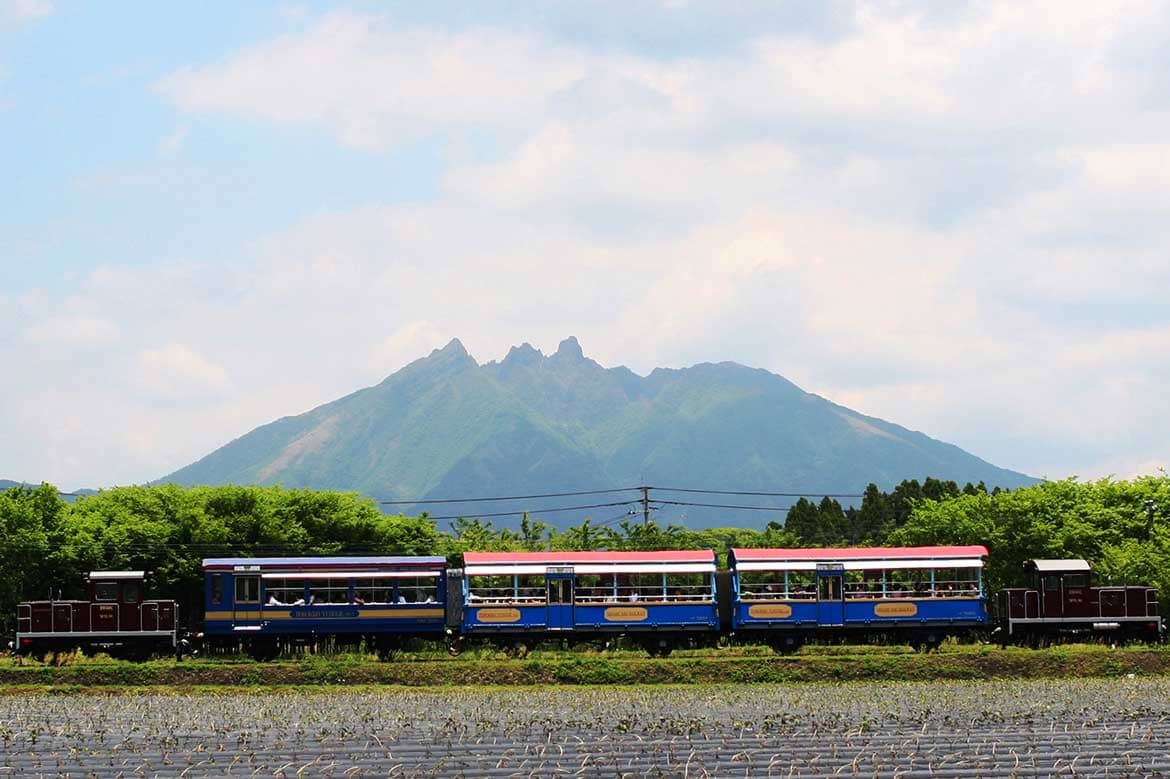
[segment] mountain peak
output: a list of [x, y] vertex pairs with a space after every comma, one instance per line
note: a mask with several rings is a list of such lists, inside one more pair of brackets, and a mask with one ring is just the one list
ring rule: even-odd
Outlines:
[[557, 350], [553, 356], [576, 361], [581, 361], [585, 359], [581, 346], [575, 336], [569, 336], [560, 342]]
[[419, 360], [412, 364], [429, 366], [429, 369], [445, 369], [450, 366], [460, 370], [479, 366], [476, 360], [471, 356], [458, 338], [454, 338], [441, 349], [433, 349], [426, 359]]
[[447, 354], [451, 356], [455, 356], [464, 357], [469, 356], [467, 351], [461, 341], [457, 337], [452, 339], [440, 350], [435, 350], [431, 353]]
[[511, 347], [511, 348], [502, 363], [506, 366], [530, 365], [539, 363], [543, 358], [543, 354], [529, 343], [525, 342], [520, 345]]

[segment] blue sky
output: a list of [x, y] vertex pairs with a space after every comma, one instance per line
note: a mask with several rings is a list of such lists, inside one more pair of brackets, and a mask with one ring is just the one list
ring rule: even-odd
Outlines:
[[568, 2], [552, 4], [344, 3], [109, 4], [0, 0], [0, 296], [0, 477], [52, 481], [67, 487], [148, 481], [186, 464], [255, 426], [367, 385], [456, 336], [483, 362], [526, 340], [548, 350], [570, 333], [600, 362], [638, 371], [726, 358], [769, 369], [837, 402], [953, 442], [999, 465], [1047, 477], [1151, 474], [1170, 460], [1170, 423], [1164, 391], [1170, 376], [1170, 67], [1163, 44], [1170, 30], [1167, 2], [1066, 3], [762, 2]]

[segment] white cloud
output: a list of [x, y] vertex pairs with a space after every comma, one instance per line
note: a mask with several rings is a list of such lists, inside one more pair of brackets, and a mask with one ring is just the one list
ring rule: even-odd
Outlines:
[[215, 66], [184, 69], [163, 79], [157, 87], [186, 111], [220, 111], [271, 120], [325, 125], [347, 144], [357, 147], [374, 147], [409, 139], [432, 129], [435, 124], [466, 125], [488, 121], [515, 126], [551, 95], [581, 75], [581, 67], [526, 35], [497, 30], [471, 34], [428, 29], [402, 30], [375, 16], [335, 12], [305, 34], [295, 34], [249, 48], [230, 61]]
[[67, 346], [84, 346], [106, 344], [119, 339], [120, 329], [117, 324], [107, 319], [87, 316], [65, 316], [40, 320], [26, 327], [24, 331], [25, 340], [41, 344], [53, 344]]
[[138, 356], [138, 378], [144, 387], [169, 400], [182, 400], [210, 395], [221, 395], [231, 389], [232, 384], [225, 369], [183, 344], [173, 343], [160, 348], [143, 351]]
[[50, 15], [54, 12], [54, 3], [50, 0], [0, 0], [0, 21], [9, 20], [20, 23], [30, 21]]
[[[40, 368], [42, 387], [21, 383], [20, 435], [67, 398], [80, 410], [74, 433], [117, 442], [126, 455], [116, 478], [152, 479], [273, 418], [303, 411], [367, 384], [457, 335], [480, 360], [497, 359], [522, 340], [549, 345], [575, 333], [591, 357], [640, 369], [728, 358], [774, 370], [829, 398], [956, 443], [1002, 465], [1052, 476], [1163, 461], [1170, 424], [1160, 413], [1167, 379], [1167, 246], [1170, 115], [1149, 98], [1158, 73], [1134, 68], [1124, 57], [1133, 38], [1164, 14], [1166, 3], [986, 3], [942, 21], [914, 13], [912, 4], [863, 4], [849, 28], [825, 38], [744, 31], [741, 46], [673, 59], [590, 47], [525, 28], [400, 26], [380, 16], [337, 12], [309, 22], [300, 30], [165, 77], [155, 86], [182, 111], [322, 128], [342, 144], [376, 153], [415, 138], [439, 139], [445, 163], [433, 197], [321, 210], [241, 248], [229, 273], [192, 263], [149, 269], [107, 266], [83, 280], [55, 325], [32, 316], [53, 300], [21, 303], [22, 356]], [[78, 366], [52, 366], [40, 345], [56, 336], [102, 333], [106, 322], [106, 365], [82, 364], [95, 381], [81, 401], [71, 391]], [[99, 484], [110, 458], [56, 441], [36, 461], [47, 477]], [[449, 136], [468, 129], [490, 136], [491, 154]]]

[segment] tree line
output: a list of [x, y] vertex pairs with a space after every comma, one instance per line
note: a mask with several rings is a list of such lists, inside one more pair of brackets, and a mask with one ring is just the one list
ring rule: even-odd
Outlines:
[[844, 506], [829, 497], [817, 502], [802, 499], [761, 529], [729, 527], [699, 530], [632, 519], [598, 524], [589, 519], [562, 531], [527, 514], [515, 530], [477, 519], [458, 519], [442, 530], [425, 514], [415, 517], [383, 514], [371, 499], [352, 493], [251, 486], [181, 487], [177, 485], [118, 487], [66, 502], [52, 485], [14, 487], [0, 493], [0, 623], [10, 630], [18, 600], [81, 595], [83, 574], [93, 570], [149, 570], [154, 594], [178, 600], [183, 613], [199, 617], [202, 606], [201, 559], [208, 557], [363, 555], [444, 555], [454, 564], [464, 551], [714, 549], [723, 559], [731, 547], [775, 547], [982, 544], [988, 548], [987, 589], [1024, 584], [1022, 562], [1032, 558], [1089, 558], [1102, 582], [1154, 584], [1170, 602], [1170, 531], [1164, 519], [1170, 508], [1170, 479], [1164, 474], [1128, 481], [1102, 480], [1083, 483], [1070, 479], [1007, 491], [934, 479], [904, 481], [888, 493], [870, 484], [858, 506]]

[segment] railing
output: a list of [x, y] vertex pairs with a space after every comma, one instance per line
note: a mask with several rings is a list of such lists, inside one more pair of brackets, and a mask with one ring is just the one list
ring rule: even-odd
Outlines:
[[[919, 599], [938, 598], [968, 599], [980, 596], [977, 585], [964, 582], [962, 586], [937, 583], [935, 587], [914, 588], [908, 585], [888, 586], [884, 589], [855, 583], [846, 583], [845, 600]], [[782, 586], [770, 585], [741, 585], [740, 596], [742, 600], [815, 600], [817, 596], [814, 588], [810, 585], [804, 589], [790, 589], [785, 591]]]
[[664, 587], [660, 584], [639, 586], [619, 587], [616, 593], [609, 587], [585, 588], [578, 590], [576, 599], [578, 603], [587, 604], [628, 603], [634, 602], [657, 603], [699, 602], [708, 603], [713, 601], [713, 594], [709, 586], [685, 585], [668, 585]]
[[[594, 587], [576, 588], [573, 602], [583, 605], [597, 604], [713, 602], [713, 594], [708, 587], [646, 585], [619, 587], [616, 593], [609, 587]], [[545, 605], [547, 601], [547, 590], [543, 587], [521, 587], [517, 589], [509, 587], [481, 587], [468, 590], [468, 605], [498, 605], [502, 604], [525, 605]]]

